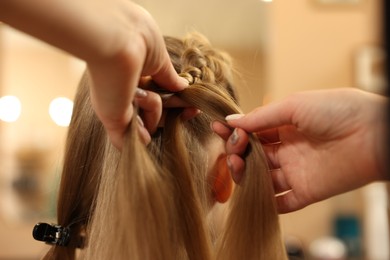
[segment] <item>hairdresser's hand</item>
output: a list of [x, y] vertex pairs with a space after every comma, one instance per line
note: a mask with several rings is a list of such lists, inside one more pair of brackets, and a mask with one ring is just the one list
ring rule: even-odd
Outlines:
[[353, 189], [360, 187], [373, 181], [388, 179], [385, 175], [385, 163], [387, 157], [383, 148], [385, 140], [385, 120], [384, 113], [388, 100], [380, 96], [352, 89], [340, 89], [336, 90], [303, 92], [291, 96], [279, 102], [257, 108], [245, 116], [231, 116], [228, 121], [228, 125], [240, 129], [230, 136], [231, 131], [219, 123], [214, 122], [213, 127], [215, 131], [227, 140], [226, 150], [230, 155], [228, 163], [235, 177], [236, 181], [240, 179], [244, 167], [244, 161], [239, 155], [245, 151], [247, 143], [247, 132], [252, 132], [257, 135], [263, 144], [264, 150], [267, 156], [276, 193], [288, 192], [277, 197], [277, 205], [280, 213], [286, 213], [300, 209], [310, 204]]
[[189, 83], [177, 75], [171, 64], [162, 36], [155, 22], [149, 13], [133, 2], [128, 0], [53, 0], [5, 0], [0, 2], [0, 20], [15, 28], [61, 49], [85, 61], [92, 80], [91, 96], [94, 109], [104, 125], [114, 145], [120, 149], [124, 132], [134, 112], [133, 103], [140, 76], [146, 75], [151, 76], [159, 86], [174, 91], [182, 90]]
[[141, 88], [137, 88], [136, 90], [134, 102], [137, 104], [138, 110], [137, 120], [139, 125], [139, 133], [144, 143], [147, 144], [151, 141], [150, 133], [154, 133], [157, 128], [162, 116], [162, 101], [160, 95], [152, 91], [146, 90]]
[[[152, 17], [144, 10], [130, 1], [121, 1], [115, 18], [121, 19], [121, 21], [117, 20], [111, 23], [110, 29], [118, 30], [117, 38], [111, 40], [116, 40], [117, 48], [116, 52], [110, 57], [104, 60], [93, 60], [88, 63], [89, 72], [93, 80], [92, 97], [92, 102], [96, 112], [106, 128], [111, 139], [115, 146], [120, 147], [122, 142], [122, 137], [131, 117], [134, 112], [133, 104], [135, 92], [141, 76], [150, 75], [158, 85], [171, 91], [177, 91], [181, 90], [187, 86], [188, 82], [178, 76], [173, 67], [165, 47], [163, 39]], [[151, 122], [149, 117], [149, 121], [145, 121], [146, 126], [154, 125], [146, 128], [152, 133], [160, 118], [153, 118]], [[161, 104], [153, 103], [158, 106], [161, 111]], [[149, 109], [153, 110], [153, 106]]]

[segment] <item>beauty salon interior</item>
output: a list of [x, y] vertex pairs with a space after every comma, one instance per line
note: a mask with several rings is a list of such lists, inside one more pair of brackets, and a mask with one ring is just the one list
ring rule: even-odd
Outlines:
[[[381, 94], [386, 91], [385, 68], [385, 51], [383, 45], [383, 9], [381, 0], [239, 0], [168, 0], [164, 1], [134, 0], [149, 11], [155, 19], [164, 35], [183, 36], [188, 32], [197, 31], [206, 36], [214, 46], [227, 52], [232, 56], [238, 72], [235, 79], [243, 112], [248, 112], [258, 106], [278, 100], [298, 91], [345, 87], [358, 88]], [[42, 42], [15, 30], [4, 24], [0, 24], [0, 259], [41, 259], [49, 245], [33, 240], [32, 229], [37, 222], [55, 223], [56, 197], [60, 178], [65, 140], [73, 106], [73, 99], [78, 83], [85, 68], [84, 62]], [[389, 237], [389, 196], [387, 183], [373, 183], [359, 189], [316, 203], [296, 212], [280, 215], [280, 223], [287, 248], [301, 253], [305, 259], [343, 259], [390, 260]]]

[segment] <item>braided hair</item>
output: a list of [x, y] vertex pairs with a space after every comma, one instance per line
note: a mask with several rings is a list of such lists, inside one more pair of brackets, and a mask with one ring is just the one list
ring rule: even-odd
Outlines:
[[[77, 91], [73, 116], [69, 130], [58, 205], [58, 223], [63, 226], [73, 225], [70, 245], [77, 245], [81, 235], [85, 236], [85, 247], [80, 253], [82, 259], [179, 259], [207, 260], [222, 259], [240, 260], [245, 259], [286, 259], [279, 226], [278, 217], [275, 207], [274, 194], [263, 151], [255, 136], [251, 136], [246, 158], [246, 169], [242, 183], [235, 188], [226, 217], [226, 221], [221, 234], [216, 234], [207, 219], [208, 212], [213, 205], [210, 201], [211, 188], [207, 181], [208, 142], [213, 138], [217, 138], [210, 129], [209, 125], [214, 119], [223, 122], [226, 114], [241, 113], [232, 82], [232, 62], [228, 55], [213, 48], [205, 38], [198, 34], [190, 34], [182, 40], [165, 36], [166, 45], [176, 72], [190, 82], [190, 86], [175, 95], [203, 112], [191, 120], [184, 120], [180, 117], [182, 109], [170, 109], [165, 120], [165, 125], [154, 134], [151, 143], [146, 147], [139, 138], [135, 116], [129, 126], [121, 153], [109, 143], [104, 129], [92, 110], [89, 95], [89, 79], [85, 75]], [[54, 245], [46, 255], [46, 259], [67, 259], [72, 260], [76, 258], [76, 246], [62, 247]]]

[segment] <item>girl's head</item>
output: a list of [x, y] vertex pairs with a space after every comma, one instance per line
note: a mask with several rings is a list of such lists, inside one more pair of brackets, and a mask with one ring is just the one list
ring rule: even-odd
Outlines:
[[[231, 198], [232, 182], [225, 163], [224, 142], [210, 130], [210, 123], [214, 120], [224, 121], [226, 115], [240, 112], [232, 83], [232, 64], [227, 55], [215, 49], [201, 36], [193, 33], [182, 40], [170, 37], [165, 38], [166, 45], [176, 72], [190, 81], [190, 86], [175, 95], [202, 112], [190, 120], [181, 118], [182, 108], [167, 109], [164, 124], [153, 136], [151, 143], [146, 147], [139, 138], [135, 116], [129, 126], [121, 152], [117, 150], [109, 143], [104, 129], [92, 110], [89, 97], [89, 79], [85, 74], [77, 92], [72, 120], [69, 130], [58, 205], [58, 223], [62, 226], [71, 227], [72, 235], [68, 247], [54, 246], [47, 255], [48, 258], [75, 259], [75, 249], [80, 243], [80, 237], [84, 237], [84, 249], [80, 252], [85, 259], [285, 259], [274, 202], [274, 196], [262, 150], [258, 142], [252, 137], [247, 151], [245, 176], [240, 185], [235, 188]], [[207, 216], [217, 202], [223, 203], [228, 200], [230, 205], [221, 234], [217, 234]]]
[[[201, 91], [206, 91], [223, 99], [218, 105], [222, 110], [225, 102], [232, 104], [238, 109], [237, 102], [237, 96], [232, 85], [232, 66], [230, 57], [226, 54], [220, 51], [213, 49], [205, 38], [198, 34], [193, 34], [183, 40], [171, 37], [165, 37], [166, 46], [173, 65], [177, 73], [188, 80], [193, 91], [177, 93], [177, 96], [200, 109], [201, 113], [189, 120], [180, 120], [182, 139], [175, 133], [170, 139], [175, 139], [184, 144], [184, 150], [180, 154], [188, 153], [190, 156], [191, 177], [196, 181], [198, 195], [202, 200], [202, 205], [214, 204], [221, 194], [215, 194], [215, 181], [217, 177], [220, 181], [225, 173], [221, 171], [221, 166], [225, 165], [224, 146], [223, 140], [213, 133], [210, 127], [211, 122], [217, 119], [221, 120], [220, 114], [216, 119], [216, 113], [217, 106], [209, 107], [211, 103], [216, 103], [215, 96], [202, 95]], [[166, 157], [169, 162], [171, 157], [175, 157], [178, 155], [172, 153], [161, 140], [172, 131], [170, 127], [172, 120], [178, 120], [177, 116], [181, 113], [182, 109], [178, 108], [168, 110], [164, 126], [153, 136], [151, 145], [149, 145], [150, 151], [159, 158]], [[227, 186], [225, 192], [228, 193], [232, 186], [232, 180], [227, 174], [223, 181]], [[164, 159], [158, 163], [164, 165]], [[224, 166], [224, 171], [228, 171]], [[198, 99], [194, 98], [198, 95]]]

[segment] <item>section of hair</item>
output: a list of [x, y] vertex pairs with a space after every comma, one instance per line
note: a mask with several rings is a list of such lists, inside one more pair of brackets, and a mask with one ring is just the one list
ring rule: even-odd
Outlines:
[[70, 126], [68, 132], [66, 147], [57, 206], [57, 212], [58, 224], [65, 227], [71, 227], [71, 236], [70, 243], [67, 247], [53, 246], [44, 259], [57, 259], [66, 260], [75, 258], [75, 249], [83, 243], [83, 236], [90, 217], [93, 213], [95, 205], [94, 200], [100, 181], [100, 176], [102, 169], [102, 163], [105, 157], [106, 134], [102, 125], [95, 115], [89, 100], [88, 78], [85, 74], [81, 81], [76, 95], [74, 109]]
[[216, 235], [206, 221], [206, 216], [212, 205], [211, 188], [207, 181], [207, 141], [215, 137], [210, 128], [210, 123], [214, 120], [224, 121], [226, 115], [240, 112], [232, 82], [232, 64], [229, 56], [211, 47], [205, 38], [197, 34], [192, 34], [182, 40], [170, 37], [165, 38], [167, 48], [177, 73], [189, 80], [190, 86], [176, 95], [192, 106], [200, 109], [202, 113], [190, 120], [183, 120], [180, 115], [183, 109], [169, 109], [164, 127], [158, 130], [147, 147], [140, 142], [135, 115], [125, 135], [125, 141], [122, 152], [117, 151], [108, 141], [101, 124], [93, 113], [89, 98], [87, 77], [81, 82], [76, 98], [73, 118], [70, 126], [59, 198], [58, 217], [59, 224], [72, 227], [71, 247], [53, 247], [47, 255], [47, 259], [75, 259], [75, 248], [82, 233], [86, 235], [85, 249], [81, 251], [82, 259], [192, 259], [196, 260], [229, 259], [286, 259], [275, 204], [274, 193], [263, 151], [255, 136], [251, 136], [246, 158], [246, 168], [242, 183], [235, 187], [224, 230], [220, 235]]

